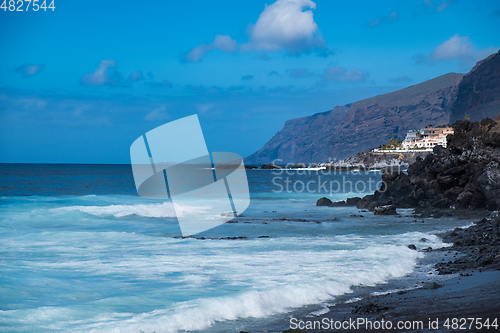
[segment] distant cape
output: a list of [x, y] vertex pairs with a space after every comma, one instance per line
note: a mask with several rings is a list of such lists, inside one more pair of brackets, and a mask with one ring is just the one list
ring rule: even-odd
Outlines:
[[409, 129], [420, 129], [430, 124], [437, 125], [451, 123], [468, 115], [471, 121], [477, 121], [486, 117], [493, 118], [500, 112], [500, 51], [478, 62], [468, 74], [449, 73], [421, 83], [390, 93], [380, 95], [342, 106], [336, 106], [332, 110], [286, 121], [284, 127], [259, 150], [245, 159], [246, 164], [258, 165], [278, 160], [280, 164], [293, 163], [316, 163], [340, 160], [386, 143], [392, 138], [403, 140]]

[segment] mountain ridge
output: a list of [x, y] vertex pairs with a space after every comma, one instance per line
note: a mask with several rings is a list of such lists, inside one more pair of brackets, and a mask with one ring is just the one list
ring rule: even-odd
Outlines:
[[[485, 116], [494, 117], [500, 110], [500, 51], [478, 62], [468, 74], [450, 73], [392, 92], [368, 98], [341, 106], [336, 106], [332, 110], [286, 121], [284, 127], [279, 131], [259, 150], [245, 159], [245, 163], [258, 165], [275, 161], [278, 164], [295, 163], [318, 163], [339, 160], [373, 148], [385, 143], [392, 138], [402, 140], [409, 129], [418, 129], [431, 124], [435, 125], [446, 124], [469, 115], [472, 120], [480, 120]], [[479, 92], [475, 88], [479, 86], [485, 89]]]

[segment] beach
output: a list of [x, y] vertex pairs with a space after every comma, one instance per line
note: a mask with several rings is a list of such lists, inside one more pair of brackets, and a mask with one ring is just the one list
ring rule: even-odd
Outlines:
[[[7, 331], [24, 332], [185, 332], [280, 332], [290, 328], [290, 316], [311, 320], [327, 318], [358, 318], [365, 314], [352, 313], [353, 308], [372, 301], [381, 307], [367, 317], [416, 315], [418, 309], [430, 309], [420, 304], [434, 302], [433, 293], [443, 293], [443, 297], [461, 292], [448, 278], [461, 273], [460, 267], [445, 266], [452, 274], [440, 275], [434, 264], [449, 256], [446, 251], [460, 251], [452, 248], [453, 239], [439, 238], [440, 234], [466, 228], [478, 220], [478, 212], [454, 214], [415, 214], [414, 209], [397, 209], [398, 215], [381, 216], [352, 206], [334, 207], [316, 207], [316, 201], [324, 195], [335, 201], [370, 194], [369, 185], [362, 192], [360, 184], [376, 184], [381, 178], [380, 171], [327, 173], [316, 170], [247, 170], [252, 205], [231, 222], [190, 237], [182, 237], [171, 203], [161, 200], [148, 200], [136, 196], [129, 165], [2, 165], [1, 225], [2, 241], [0, 249], [3, 255], [1, 265], [0, 322]], [[487, 282], [468, 283], [482, 276], [475, 267], [467, 267], [474, 270], [472, 276], [460, 277], [458, 285], [480, 286]], [[204, 201], [182, 207], [182, 214], [204, 210]], [[477, 305], [498, 291], [498, 285], [491, 284], [491, 294], [477, 297]], [[352, 185], [352, 191], [329, 192], [333, 188]], [[456, 306], [465, 312], [470, 308], [457, 301]], [[429, 289], [433, 282], [444, 285], [437, 289]], [[401, 295], [396, 292], [381, 296], [393, 290], [406, 292]], [[476, 288], [467, 292], [478, 296]]]
[[[437, 268], [447, 272], [450, 266], [455, 266], [453, 274], [433, 275], [421, 282], [413, 273], [406, 278], [415, 282], [414, 287], [388, 290], [387, 287], [358, 289], [357, 297], [342, 301], [324, 310], [324, 314], [313, 315], [309, 314], [291, 318], [289, 323], [282, 323], [294, 329], [300, 327], [313, 327], [302, 331], [307, 332], [339, 332], [343, 331], [360, 332], [390, 331], [413, 332], [447, 332], [470, 331], [492, 332], [497, 331], [500, 312], [500, 265], [498, 261], [485, 263], [471, 253], [483, 246], [491, 246], [486, 240], [472, 245], [458, 245], [433, 251], [423, 262], [433, 262]], [[448, 232], [441, 235], [446, 240], [456, 241], [463, 238]], [[473, 230], [464, 229], [461, 236], [474, 235]], [[498, 257], [498, 243], [496, 248], [491, 251]], [[498, 225], [499, 220], [495, 219], [491, 225]], [[490, 252], [482, 256], [490, 256]]]

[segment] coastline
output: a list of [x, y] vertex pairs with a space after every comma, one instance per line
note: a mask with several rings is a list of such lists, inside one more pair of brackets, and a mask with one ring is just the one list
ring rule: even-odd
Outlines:
[[[457, 228], [452, 231], [436, 233], [441, 239], [452, 246], [430, 250], [418, 249], [426, 253], [425, 257], [419, 260], [415, 271], [407, 276], [392, 280], [385, 284], [372, 287], [353, 287], [353, 293], [340, 296], [318, 310], [318, 305], [295, 310], [276, 320], [265, 330], [242, 330], [249, 333], [266, 332], [301, 332], [315, 333], [324, 332], [379, 332], [388, 330], [367, 327], [367, 322], [376, 323], [391, 322], [392, 327], [391, 331], [404, 332], [445, 332], [466, 330], [492, 332], [496, 331], [495, 327], [486, 328], [483, 324], [496, 322], [500, 326], [500, 260], [498, 230], [500, 219], [497, 213], [493, 213], [491, 218], [484, 218], [467, 228]], [[335, 329], [334, 324], [359, 320], [361, 326]], [[411, 322], [413, 326], [422, 323], [423, 327], [416, 327], [396, 329], [398, 322]], [[496, 229], [496, 233], [491, 233], [482, 239], [476, 236], [492, 229]], [[434, 272], [423, 279], [422, 274], [430, 265]], [[453, 318], [457, 318], [462, 329], [452, 327]]]

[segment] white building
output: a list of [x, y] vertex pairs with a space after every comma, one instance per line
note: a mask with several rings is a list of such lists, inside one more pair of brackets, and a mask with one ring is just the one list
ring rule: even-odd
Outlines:
[[410, 130], [406, 135], [406, 136], [403, 142], [413, 142], [417, 140], [417, 133], [419, 133], [415, 130]]
[[407, 149], [424, 148], [429, 150], [438, 145], [445, 147], [447, 146], [447, 135], [455, 133], [451, 127], [447, 127], [445, 128], [425, 128], [420, 131], [421, 136], [419, 137], [413, 135], [414, 131], [408, 132], [406, 139], [402, 143], [403, 149]]

